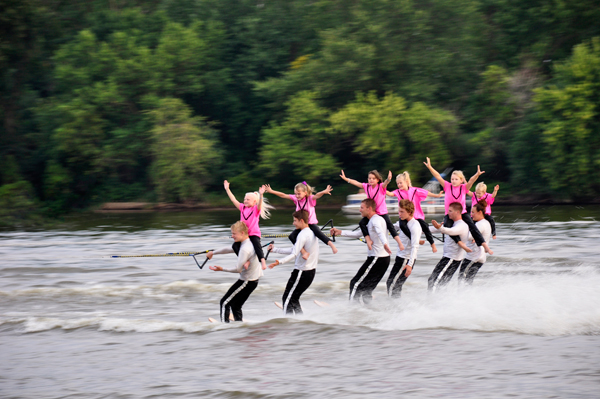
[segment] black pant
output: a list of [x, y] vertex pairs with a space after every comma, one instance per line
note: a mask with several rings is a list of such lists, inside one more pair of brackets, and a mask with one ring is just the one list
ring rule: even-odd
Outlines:
[[[423, 232], [425, 235], [428, 242], [432, 245], [434, 244], [434, 239], [432, 234], [427, 223], [422, 219], [414, 219], [418, 221], [421, 227]], [[409, 239], [412, 238], [411, 235], [410, 229], [408, 228], [407, 223], [405, 220], [400, 219], [399, 224], [400, 228], [403, 232]]]
[[[327, 244], [331, 241], [322, 231], [316, 224], [309, 224], [309, 227], [316, 237], [324, 243]], [[288, 237], [293, 244], [295, 244], [297, 239], [297, 237], [301, 231], [301, 229], [295, 229]]]
[[312, 283], [315, 277], [316, 269], [301, 271], [297, 269], [294, 269], [287, 283], [282, 299], [283, 310], [287, 314], [302, 314], [303, 312], [299, 301], [300, 297]]
[[237, 280], [230, 288], [220, 302], [220, 314], [222, 322], [229, 323], [229, 318], [230, 310], [233, 314], [235, 321], [243, 321], [242, 307], [245, 302], [258, 285], [258, 280], [251, 281]]
[[[462, 220], [469, 226], [469, 230], [471, 234], [477, 245], [477, 246], [481, 246], [485, 241], [485, 240], [481, 233], [473, 221], [469, 214], [463, 212], [462, 216]], [[443, 227], [452, 227], [454, 223], [449, 217], [448, 215], [445, 215], [443, 222]], [[457, 243], [461, 240], [459, 236], [449, 236]]]
[[[392, 236], [394, 238], [398, 236], [398, 234], [388, 214], [383, 214], [385, 215], [378, 215], [381, 216], [385, 220], [387, 227], [388, 230]], [[368, 227], [367, 227], [369, 220], [369, 218], [365, 217], [364, 216], [359, 223], [360, 228], [363, 235], [365, 237], [369, 236]]]
[[471, 260], [464, 259], [461, 263], [458, 277], [459, 281], [469, 284], [472, 284], [473, 281], [480, 268], [483, 266], [483, 263], [470, 261]]
[[428, 279], [428, 290], [434, 290], [438, 287], [441, 287], [445, 285], [449, 282], [461, 263], [460, 259], [456, 261], [446, 257], [443, 257], [435, 267]]
[[352, 279], [350, 283], [350, 287], [349, 300], [355, 300], [359, 301], [362, 298], [364, 304], [369, 303], [372, 299], [372, 293], [385, 274], [390, 262], [390, 256], [380, 257], [369, 256]]
[[484, 214], [484, 218], [490, 223], [491, 229], [491, 233], [492, 237], [496, 236], [496, 227], [494, 218], [490, 215], [486, 214]]
[[406, 276], [406, 266], [409, 259], [401, 258], [397, 256], [394, 264], [386, 283], [389, 297], [400, 298], [404, 282], [407, 280], [408, 276]]
[[[256, 254], [260, 262], [263, 258], [264, 260], [264, 255], [261, 244], [261, 238], [258, 236], [249, 236], [249, 238], [254, 248]], [[234, 242], [232, 246], [232, 248], [237, 256], [238, 254], [239, 256], [239, 251], [241, 246], [241, 242]]]

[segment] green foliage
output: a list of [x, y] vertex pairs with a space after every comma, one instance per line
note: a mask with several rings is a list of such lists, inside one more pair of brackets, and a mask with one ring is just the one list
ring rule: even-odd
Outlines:
[[406, 100], [391, 93], [380, 99], [372, 92], [365, 95], [358, 93], [356, 100], [331, 116], [333, 130], [344, 136], [355, 138], [356, 151], [375, 161], [379, 160], [382, 169], [397, 171], [410, 170], [416, 181], [424, 172], [421, 163], [428, 156], [440, 165], [447, 165], [452, 161], [447, 146], [457, 133], [457, 121], [449, 112], [437, 109], [433, 109], [418, 101], [409, 107]]
[[552, 85], [536, 90], [535, 100], [538, 104], [542, 119], [543, 139], [546, 152], [542, 172], [543, 176], [549, 181], [552, 188], [565, 196], [579, 198], [590, 198], [600, 191], [600, 177], [598, 173], [600, 166], [600, 36], [589, 42], [576, 46], [571, 57], [566, 62], [555, 65], [555, 77]]
[[16, 182], [0, 186], [0, 227], [15, 226], [23, 226], [41, 223], [41, 217], [40, 206], [33, 192], [33, 188], [29, 182], [21, 180]]
[[317, 184], [338, 171], [339, 166], [334, 157], [330, 155], [328, 149], [334, 142], [335, 136], [329, 129], [329, 112], [318, 104], [316, 94], [312, 92], [301, 92], [286, 104], [287, 108], [286, 115], [283, 122], [279, 124], [273, 123], [263, 130], [261, 137], [262, 148], [260, 154], [260, 163], [258, 167], [264, 172], [267, 177], [285, 176], [285, 181], [308, 180]]
[[202, 118], [192, 116], [191, 110], [180, 99], [162, 99], [158, 108], [150, 112], [154, 122], [152, 133], [153, 142], [151, 148], [154, 159], [151, 168], [151, 175], [155, 187], [160, 201], [177, 202], [199, 200], [207, 184], [213, 180], [211, 171], [218, 168], [221, 161], [221, 154], [217, 148], [216, 133]]

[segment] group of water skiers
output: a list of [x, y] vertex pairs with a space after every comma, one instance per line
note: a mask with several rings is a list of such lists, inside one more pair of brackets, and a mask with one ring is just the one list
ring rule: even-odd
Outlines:
[[[372, 299], [372, 293], [387, 271], [392, 251], [388, 242], [388, 231], [397, 244], [396, 259], [386, 283], [388, 295], [397, 298], [401, 295], [402, 287], [414, 268], [423, 232], [433, 251], [437, 251], [431, 232], [446, 234], [452, 239], [444, 239], [442, 257], [428, 278], [428, 290], [433, 291], [449, 282], [458, 269], [459, 281], [470, 284], [486, 260], [486, 254], [494, 254], [488, 245], [490, 238], [496, 238], [495, 225], [490, 209], [500, 186], [495, 187], [492, 194], [488, 194], [486, 185], [481, 181], [473, 193], [469, 190], [483, 172], [478, 166], [476, 173], [467, 182], [463, 173], [455, 169], [448, 183], [432, 166], [428, 157], [425, 165], [444, 189], [445, 215], [442, 224], [433, 219], [431, 227], [425, 222], [420, 203], [428, 196], [442, 196], [420, 188], [412, 187], [408, 171], [396, 176], [397, 189], [389, 192], [387, 188], [393, 176], [391, 170], [385, 181], [376, 170], [369, 171], [366, 183], [348, 178], [342, 169], [340, 176], [345, 181], [362, 189], [367, 197], [360, 203], [360, 212], [363, 217], [359, 224], [360, 229], [350, 231], [331, 228], [330, 235], [365, 239], [368, 248], [367, 258], [350, 282], [348, 299], [368, 304]], [[242, 306], [256, 287], [267, 266], [260, 240], [259, 218], [267, 219], [272, 208], [264, 198], [264, 192], [295, 202], [296, 210], [293, 214], [293, 223], [296, 229], [289, 237], [293, 247], [283, 248], [270, 244], [267, 250], [286, 256], [269, 264], [269, 269], [294, 260], [295, 265], [284, 291], [281, 306], [285, 314], [301, 314], [300, 297], [313, 281], [319, 256], [318, 239], [330, 247], [335, 255], [337, 250], [333, 242], [319, 229], [315, 209], [317, 200], [326, 194], [331, 195], [331, 186], [315, 194], [306, 182], [296, 184], [293, 195], [273, 190], [268, 184], [261, 186], [257, 192], [247, 192], [242, 203], [238, 202], [225, 180], [224, 187], [229, 197], [240, 213], [240, 220], [230, 227], [234, 245], [210, 252], [206, 255], [210, 260], [216, 254], [237, 253], [238, 260], [235, 267], [210, 266], [211, 270], [239, 273], [239, 278], [220, 301], [221, 322], [229, 322], [231, 316], [236, 321], [242, 321]], [[386, 206], [386, 196], [398, 197], [399, 205], [399, 222], [392, 224]], [[466, 195], [473, 197], [470, 216], [466, 210]]]

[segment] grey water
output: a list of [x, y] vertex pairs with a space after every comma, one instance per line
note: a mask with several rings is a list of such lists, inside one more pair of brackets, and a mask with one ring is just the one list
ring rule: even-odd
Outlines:
[[[320, 245], [320, 260], [314, 283], [302, 297], [304, 317], [285, 317], [273, 302], [279, 301], [293, 265], [287, 263], [267, 272], [244, 306], [244, 323], [209, 323], [208, 317], [219, 318], [219, 300], [238, 277], [234, 274], [200, 270], [191, 257], [110, 258], [110, 255], [133, 255], [199, 251], [231, 245], [228, 227], [240, 217], [237, 211], [158, 213], [79, 214], [50, 229], [0, 231], [0, 398], [381, 398], [600, 398], [600, 264], [598, 251], [600, 206], [494, 207], [499, 237], [490, 244], [494, 252], [470, 286], [460, 286], [454, 279], [447, 288], [429, 295], [426, 279], [441, 256], [441, 242], [435, 255], [427, 243], [420, 248], [417, 262], [400, 299], [388, 299], [383, 281], [375, 291], [373, 304], [365, 306], [348, 303], [348, 283], [366, 257], [366, 245], [357, 240], [338, 238], [335, 256], [326, 245]], [[271, 219], [261, 222], [262, 234], [285, 234], [292, 230], [290, 210], [275, 210]], [[336, 227], [355, 228], [359, 219], [333, 210], [317, 210], [321, 224], [332, 218]], [[223, 255], [210, 260], [209, 265], [233, 265], [235, 255]], [[275, 238], [276, 246], [290, 246], [287, 238]], [[324, 301], [330, 306], [318, 307], [313, 300]], [[282, 257], [271, 253], [270, 261]]]

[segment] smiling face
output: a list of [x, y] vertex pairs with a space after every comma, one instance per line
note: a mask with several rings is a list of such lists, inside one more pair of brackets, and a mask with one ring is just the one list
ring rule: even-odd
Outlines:
[[301, 200], [305, 198], [307, 195], [307, 194], [306, 190], [299, 189], [295, 189], [294, 192], [295, 196], [297, 200]]
[[480, 189], [476, 189], [475, 193], [478, 198], [480, 198], [484, 196], [485, 195], [485, 191], [479, 188]]
[[456, 187], [460, 186], [461, 183], [462, 185], [462, 180], [458, 175], [454, 174], [452, 174], [451, 177], [451, 182], [452, 186]]
[[231, 236], [235, 242], [240, 242], [244, 241], [247, 237], [247, 233], [246, 235], [244, 232], [236, 230], [237, 229], [232, 228], [231, 231]]
[[257, 201], [254, 194], [248, 193], [247, 193], [244, 198], [243, 204], [247, 207], [253, 207], [256, 205]]
[[403, 176], [399, 176], [396, 181], [397, 183], [398, 188], [401, 190], [408, 190], [408, 186], [404, 178], [401, 177]]
[[375, 187], [379, 182], [378, 178], [373, 174], [369, 173], [371, 174], [368, 174], [368, 183], [371, 187]]
[[360, 208], [359, 210], [362, 217], [368, 217], [370, 212], [370, 208], [369, 208], [364, 204], [366, 203], [361, 203]]
[[306, 227], [306, 225], [302, 219], [298, 219], [295, 217], [293, 217], [293, 224], [296, 229], [302, 229]]
[[478, 212], [475, 206], [473, 206], [470, 213], [471, 217], [475, 222], [479, 221], [484, 218], [483, 213], [484, 212]]

